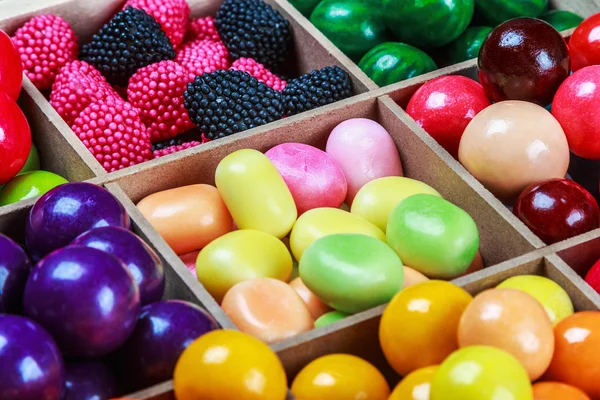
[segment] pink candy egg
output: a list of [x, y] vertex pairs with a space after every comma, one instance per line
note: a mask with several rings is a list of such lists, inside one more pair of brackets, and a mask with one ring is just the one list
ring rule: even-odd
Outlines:
[[326, 144], [326, 151], [341, 167], [346, 177], [348, 184], [348, 190], [345, 202], [350, 205], [358, 191], [367, 183], [375, 179], [387, 176], [403, 176], [402, 167], [399, 154], [395, 144], [386, 129], [376, 122], [365, 118], [355, 118], [341, 122], [331, 133]]
[[343, 203], [347, 193], [347, 184], [345, 175], [340, 166], [325, 152], [315, 147], [299, 143], [286, 143], [275, 146], [265, 153], [283, 178], [293, 196], [299, 215], [314, 208], [327, 207], [337, 208]]
[[181, 261], [185, 264], [188, 270], [192, 273], [195, 278], [196, 276], [196, 261], [198, 257], [198, 255], [200, 251], [198, 250], [199, 251], [194, 251], [180, 256]]

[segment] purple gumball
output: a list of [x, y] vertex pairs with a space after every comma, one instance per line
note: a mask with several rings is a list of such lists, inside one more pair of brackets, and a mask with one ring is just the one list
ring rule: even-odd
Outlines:
[[59, 400], [62, 392], [65, 380], [64, 365], [59, 349], [49, 333], [36, 323], [24, 317], [13, 315], [0, 314], [0, 400]]
[[22, 248], [10, 238], [0, 234], [0, 313], [17, 313], [21, 311], [22, 307], [22, 297], [25, 286], [31, 267], [30, 260]]
[[177, 361], [182, 352], [197, 338], [210, 331], [217, 329], [218, 325], [210, 315], [197, 305], [188, 302], [177, 300], [168, 300], [154, 303], [143, 307], [134, 332], [117, 354], [118, 364], [122, 371], [123, 379], [133, 384], [133, 390], [161, 382], [171, 378]]
[[25, 313], [40, 324], [53, 335], [64, 355], [74, 357], [97, 357], [105, 355], [115, 350], [124, 343], [134, 329], [140, 310], [139, 289], [127, 267], [117, 258], [103, 251], [83, 246], [70, 246], [51, 253], [36, 265], [32, 271], [27, 282], [23, 299]]
[[71, 362], [66, 364], [66, 380], [64, 392], [61, 400], [107, 400], [117, 396], [117, 383], [115, 377], [109, 368], [100, 362], [89, 361], [91, 362]]
[[54, 188], [41, 197], [32, 208], [26, 224], [26, 242], [28, 251], [33, 260], [37, 261], [53, 251], [66, 246], [78, 236], [87, 231], [94, 228], [108, 226], [117, 226], [130, 229], [130, 220], [124, 208], [114, 196], [104, 188], [87, 183], [69, 183]]
[[127, 229], [116, 227], [104, 227], [91, 230], [78, 237], [72, 244], [80, 245], [95, 248], [109, 253], [123, 261], [134, 277], [139, 287], [141, 303], [143, 305], [159, 301], [162, 297], [165, 285], [164, 270], [160, 260], [154, 251], [139, 237]]

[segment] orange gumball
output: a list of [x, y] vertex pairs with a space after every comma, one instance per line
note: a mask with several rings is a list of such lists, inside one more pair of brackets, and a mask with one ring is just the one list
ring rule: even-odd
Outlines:
[[302, 298], [306, 304], [311, 315], [314, 320], [318, 319], [321, 316], [333, 310], [332, 308], [328, 306], [324, 303], [305, 286], [300, 277], [298, 277], [293, 280], [289, 284], [298, 294]]
[[379, 336], [381, 347], [388, 362], [400, 375], [405, 376], [414, 370], [429, 366], [440, 364], [453, 352], [458, 349], [457, 332], [460, 319], [464, 311], [472, 300], [472, 296], [463, 289], [448, 282], [435, 280], [431, 280], [414, 285], [402, 290], [391, 301], [385, 310], [380, 321]]
[[458, 332], [458, 339], [460, 347], [483, 345], [496, 347], [506, 351], [514, 356], [526, 369], [531, 381], [535, 381], [545, 372], [551, 361], [554, 348], [554, 341], [553, 326], [548, 315], [542, 305], [530, 295], [524, 292], [512, 289], [489, 289], [477, 295], [462, 315]]
[[559, 381], [576, 387], [584, 391], [594, 400], [600, 399], [600, 311], [588, 311], [575, 313], [558, 323], [554, 328], [554, 333], [556, 341], [553, 359], [545, 375], [546, 380]]
[[577, 388], [569, 385], [557, 382], [541, 382], [533, 385], [534, 400], [590, 400], [590, 397], [585, 394], [584, 392]]
[[137, 207], [150, 223], [178, 255], [184, 254], [201, 249], [215, 239], [231, 231], [233, 226], [233, 220], [217, 189], [212, 185], [197, 184], [166, 190], [149, 195], [138, 203]]
[[303, 299], [287, 283], [271, 278], [257, 278], [238, 283], [229, 290], [223, 299], [221, 306], [224, 312], [241, 331], [249, 334], [267, 343], [274, 343], [311, 330], [314, 326], [314, 321]]

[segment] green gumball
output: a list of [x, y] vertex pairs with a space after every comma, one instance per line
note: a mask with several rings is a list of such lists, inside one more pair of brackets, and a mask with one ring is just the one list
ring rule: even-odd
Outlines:
[[390, 39], [383, 19], [380, 2], [373, 0], [322, 0], [311, 14], [310, 21], [347, 56], [356, 62], [373, 47]]
[[418, 194], [409, 197], [402, 201], [394, 210], [389, 218], [387, 228], [387, 241], [391, 248], [395, 250], [405, 264], [431, 278], [436, 279], [452, 279], [464, 273], [473, 261], [479, 246], [479, 235], [477, 226], [469, 214], [455, 205], [440, 197], [428, 194]]
[[324, 314], [317, 319], [314, 324], [315, 328], [318, 328], [332, 324], [347, 317], [349, 315], [348, 314], [338, 311], [332, 311], [325, 314]]
[[319, 3], [322, 0], [289, 0], [290, 3], [303, 15], [307, 18], [310, 18], [311, 14], [315, 8]]
[[582, 21], [583, 23], [584, 18], [580, 16], [569, 11], [563, 10], [553, 10], [543, 14], [540, 18], [541, 19], [549, 23], [556, 29], [560, 32], [577, 27]]
[[40, 162], [39, 153], [35, 145], [32, 142], [32, 144], [28, 158], [24, 166], [20, 172], [19, 171], [19, 175], [28, 172], [35, 171], [40, 169]]
[[396, 36], [399, 41], [422, 48], [443, 46], [455, 40], [468, 26], [474, 14], [474, 0], [382, 0], [385, 21], [387, 26]]
[[449, 61], [452, 63], [458, 63], [475, 58], [477, 58], [481, 47], [488, 34], [494, 29], [486, 26], [473, 26], [468, 28], [467, 28], [463, 34], [453, 42], [448, 45], [447, 50]]
[[475, 5], [478, 13], [488, 25], [496, 26], [510, 19], [521, 17], [539, 17], [546, 9], [549, 0], [475, 0]]
[[402, 262], [395, 252], [383, 242], [369, 236], [357, 234], [337, 234], [323, 237], [317, 240], [306, 249], [301, 258], [299, 267], [301, 280], [309, 290], [322, 300], [326, 304], [338, 311], [349, 314], [357, 313], [389, 302], [402, 288], [404, 277], [404, 270]]
[[381, 87], [420, 75], [438, 69], [432, 58], [426, 53], [421, 50], [407, 44], [392, 42], [387, 42], [379, 45], [370, 50], [359, 62], [359, 66], [363, 72], [377, 84]]
[[46, 193], [50, 190], [62, 184], [68, 183], [68, 181], [58, 175], [45, 171], [30, 171], [19, 175], [14, 178], [5, 185], [0, 192], [0, 206], [6, 205], [42, 195]]

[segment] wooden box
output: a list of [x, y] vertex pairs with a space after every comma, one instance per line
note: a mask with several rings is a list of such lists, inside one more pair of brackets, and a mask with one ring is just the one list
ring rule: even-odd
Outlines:
[[[108, 174], [87, 150], [39, 91], [25, 78], [20, 103], [31, 124], [34, 140], [40, 151], [43, 169], [55, 172], [72, 181], [86, 181], [103, 185], [121, 201], [132, 219], [133, 229], [156, 250], [165, 265], [167, 285], [164, 298], [188, 300], [203, 306], [212, 314], [223, 328], [237, 329], [218, 305], [134, 205], [147, 195], [166, 189], [196, 183], [214, 184], [214, 171], [220, 160], [229, 153], [242, 148], [252, 148], [264, 151], [275, 145], [286, 142], [301, 142], [323, 148], [330, 132], [339, 123], [349, 118], [362, 117], [376, 120], [389, 131], [400, 153], [405, 175], [422, 181], [437, 189], [445, 198], [467, 211], [477, 223], [481, 237], [481, 252], [487, 268], [454, 281], [474, 294], [496, 285], [508, 277], [523, 274], [541, 274], [559, 283], [569, 294], [578, 310], [600, 309], [600, 296], [578, 276], [600, 258], [600, 229], [548, 247], [537, 237], [406, 114], [402, 108], [417, 88], [425, 82], [438, 76], [458, 74], [476, 78], [476, 61], [472, 60], [382, 88], [377, 86], [285, 0], [266, 0], [291, 21], [296, 46], [291, 69], [297, 74], [334, 64], [346, 69], [352, 77], [355, 93], [353, 97], [324, 107], [116, 172]], [[377, 336], [379, 320], [385, 305], [352, 316], [333, 324], [272, 345], [284, 364], [290, 381], [303, 366], [318, 356], [339, 352], [354, 354], [365, 358], [381, 369], [393, 385], [399, 380], [383, 358]], [[48, 13], [58, 14], [71, 23], [83, 43], [122, 6], [124, 0], [1, 0], [0, 5], [0, 27], [10, 34], [32, 16]], [[36, 198], [0, 208], [0, 231], [22, 242], [25, 219]], [[600, 0], [551, 0], [552, 8], [573, 10], [586, 17], [600, 10]], [[172, 382], [166, 382], [130, 396], [137, 399], [172, 399]], [[213, 15], [220, 4], [220, 0], [188, 0], [195, 16]]]

